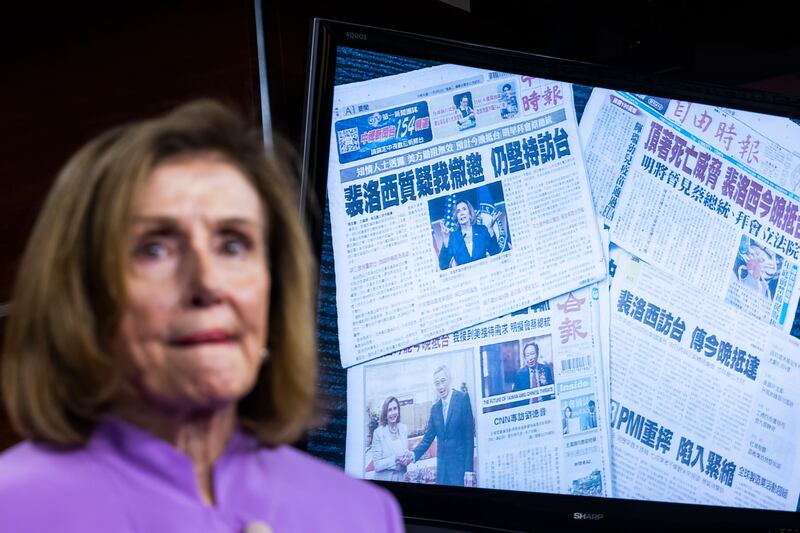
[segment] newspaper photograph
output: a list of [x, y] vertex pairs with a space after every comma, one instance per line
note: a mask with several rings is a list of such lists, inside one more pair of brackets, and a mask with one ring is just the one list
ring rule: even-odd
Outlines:
[[611, 381], [610, 420], [612, 436], [613, 489], [615, 497], [794, 511], [800, 494], [800, 422], [798, 376], [800, 369], [800, 341], [769, 326], [672, 276], [639, 260], [619, 256], [611, 291]]
[[341, 363], [348, 367], [451, 332], [486, 321], [605, 278], [605, 265], [584, 166], [570, 84], [448, 64], [335, 87], [328, 181], [328, 194], [335, 268]]
[[500, 318], [452, 333], [348, 369], [348, 419], [345, 469], [353, 476], [369, 479], [582, 495], [611, 496], [611, 483], [607, 399], [600, 350], [599, 319], [599, 300], [598, 283]]
[[[619, 246], [657, 267], [675, 274], [679, 279], [723, 300], [759, 320], [785, 332], [790, 332], [800, 297], [798, 258], [800, 247], [798, 179], [800, 160], [796, 153], [771, 140], [725, 110], [621, 92], [594, 89], [585, 109], [580, 128], [595, 208], [611, 227], [611, 239]], [[754, 123], [753, 113], [736, 115]], [[767, 132], [766, 117], [757, 126]], [[799, 132], [798, 126], [784, 120]]]

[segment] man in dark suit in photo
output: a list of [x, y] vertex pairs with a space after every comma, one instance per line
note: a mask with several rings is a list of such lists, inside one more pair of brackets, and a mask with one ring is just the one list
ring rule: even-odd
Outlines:
[[[523, 351], [525, 366], [520, 369], [516, 374], [513, 387], [513, 391], [529, 389], [554, 384], [553, 374], [553, 370], [550, 365], [539, 363], [539, 345], [532, 341], [525, 344]], [[553, 399], [555, 395], [549, 395], [541, 398], [542, 401]], [[537, 402], [540, 398], [533, 398], [531, 402]]]
[[474, 420], [468, 394], [461, 392], [450, 387], [451, 376], [448, 367], [444, 365], [434, 371], [434, 383], [439, 399], [432, 406], [426, 431], [421, 441], [413, 450], [415, 462], [421, 458], [436, 438], [437, 442], [437, 459], [436, 480], [437, 484], [447, 485], [468, 486], [472, 485], [472, 480], [474, 449]]
[[592, 429], [597, 427], [597, 419], [596, 404], [594, 400], [589, 400], [587, 406], [588, 410], [581, 419], [581, 430], [587, 430]]

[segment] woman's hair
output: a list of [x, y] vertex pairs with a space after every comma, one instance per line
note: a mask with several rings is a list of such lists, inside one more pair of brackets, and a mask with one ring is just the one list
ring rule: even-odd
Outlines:
[[384, 401], [381, 412], [380, 421], [380, 425], [384, 426], [388, 424], [388, 409], [391, 402], [396, 402], [398, 406], [398, 415], [397, 422], [400, 422], [399, 402], [396, 397], [390, 396]]
[[475, 211], [472, 205], [469, 200], [465, 199], [458, 199], [453, 205], [453, 217], [455, 218], [456, 209], [459, 204], [464, 203], [467, 207], [469, 215], [469, 221], [473, 226], [476, 222], [477, 216]]
[[24, 437], [62, 444], [82, 444], [117, 396], [122, 380], [121, 367], [109, 351], [126, 304], [124, 277], [126, 256], [123, 244], [131, 223], [133, 205], [148, 178], [159, 164], [174, 158], [218, 154], [239, 169], [256, 189], [265, 212], [267, 262], [272, 282], [269, 305], [268, 346], [271, 356], [262, 367], [254, 388], [238, 405], [241, 420], [268, 445], [294, 441], [311, 425], [316, 379], [316, 350], [313, 306], [315, 263], [299, 210], [296, 188], [287, 166], [265, 150], [259, 131], [248, 127], [238, 115], [217, 102], [205, 100], [186, 104], [161, 117], [115, 128], [90, 141], [69, 160], [56, 179], [35, 225], [19, 267], [2, 355], [2, 392], [13, 427]]

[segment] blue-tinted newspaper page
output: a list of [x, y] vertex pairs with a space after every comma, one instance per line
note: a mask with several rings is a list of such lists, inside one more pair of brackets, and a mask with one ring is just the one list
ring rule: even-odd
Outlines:
[[597, 212], [611, 227], [611, 240], [629, 252], [741, 310], [781, 331], [790, 333], [800, 297], [800, 154], [783, 145], [792, 137], [800, 137], [800, 126], [785, 119], [595, 88], [586, 107], [580, 125], [588, 173]]
[[485, 321], [598, 281], [605, 276], [605, 265], [584, 168], [570, 84], [452, 65], [444, 65], [335, 87], [329, 163], [328, 194], [335, 268], [341, 364], [346, 367]]
[[800, 388], [797, 384], [800, 370], [800, 341], [694, 288], [679, 277], [665, 273], [641, 261], [630, 259], [618, 263], [611, 290], [611, 387], [612, 467], [615, 497], [795, 511], [800, 493]]
[[348, 368], [348, 416], [346, 470], [354, 476], [381, 480], [475, 486], [486, 488], [600, 496], [611, 496], [611, 481], [607, 397], [600, 351], [599, 308], [608, 304], [600, 301], [599, 284], [593, 284], [518, 312], [421, 343], [389, 356]]

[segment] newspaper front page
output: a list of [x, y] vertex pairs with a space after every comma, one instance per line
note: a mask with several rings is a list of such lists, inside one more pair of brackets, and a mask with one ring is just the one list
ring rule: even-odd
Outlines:
[[586, 178], [570, 84], [451, 65], [444, 65], [377, 79], [336, 86], [329, 166], [328, 193], [335, 264], [340, 351], [344, 368], [505, 314], [602, 279], [606, 270]]
[[[763, 133], [771, 131], [767, 117], [621, 92], [594, 89], [584, 112], [580, 127], [595, 207], [612, 228], [612, 240], [627, 251], [740, 309], [759, 320], [789, 333], [800, 297], [797, 260], [800, 253], [800, 156]], [[788, 121], [781, 121], [781, 128], [800, 128]]]
[[619, 258], [611, 290], [611, 403], [613, 489], [615, 497], [795, 511], [800, 493], [800, 423], [798, 375], [800, 371], [800, 341], [770, 327], [644, 262]]
[[601, 300], [597, 283], [518, 312], [407, 348], [395, 354], [348, 369], [348, 414], [346, 470], [356, 477], [418, 483], [469, 485], [487, 488], [601, 496], [611, 496], [611, 488], [607, 399], [600, 351], [599, 308], [609, 303]]
[[774, 185], [788, 191], [794, 195], [800, 194], [800, 126], [785, 118], [677, 100], [669, 100], [665, 114], [666, 120], [671, 121], [722, 153], [735, 159], [752, 174], [759, 175], [768, 180]]

